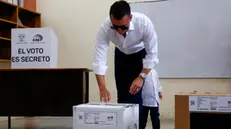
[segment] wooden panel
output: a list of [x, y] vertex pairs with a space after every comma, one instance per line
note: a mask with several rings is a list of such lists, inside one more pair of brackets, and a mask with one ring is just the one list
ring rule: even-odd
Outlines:
[[18, 12], [18, 16], [21, 21], [22, 24], [20, 25], [30, 28], [35, 28], [33, 27], [37, 28], [40, 28], [41, 26], [41, 14], [37, 12], [34, 12], [30, 10], [23, 8], [19, 7]]
[[25, 8], [17, 6], [11, 3], [0, 0], [0, 63], [10, 63], [11, 53], [11, 45], [9, 44], [11, 40], [11, 29], [14, 28], [40, 28], [41, 26], [41, 14], [37, 12], [36, 11], [36, 0], [25, 0], [24, 2], [24, 6]]
[[24, 8], [28, 9], [35, 12], [36, 10], [36, 0], [24, 0]]
[[175, 129], [190, 129], [190, 118], [189, 114], [190, 116], [189, 111], [189, 96], [181, 95], [175, 95]]
[[72, 116], [72, 106], [84, 103], [88, 103], [88, 79], [88, 72], [84, 70], [80, 69], [55, 69], [49, 70], [45, 69], [35, 70], [26, 69], [20, 70], [12, 70], [0, 70], [0, 78], [1, 86], [0, 84], [1, 92], [0, 97], [5, 99], [1, 100], [0, 112], [0, 116], [62, 116]]

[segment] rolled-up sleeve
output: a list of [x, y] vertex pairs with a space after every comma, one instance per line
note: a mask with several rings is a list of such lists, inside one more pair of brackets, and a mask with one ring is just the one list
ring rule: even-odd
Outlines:
[[93, 70], [95, 74], [100, 75], [105, 75], [108, 67], [107, 64], [107, 57], [109, 45], [109, 42], [107, 34], [104, 29], [103, 26], [101, 26], [96, 36], [95, 49], [94, 53], [95, 57], [94, 56]]
[[144, 59], [143, 60], [143, 68], [151, 69], [152, 68], [157, 64], [159, 63], [158, 54], [158, 48], [157, 35], [155, 31], [154, 26], [150, 19], [148, 18], [145, 19], [144, 28], [143, 26], [144, 30], [144, 37], [143, 41], [145, 48], [147, 54], [146, 55]]

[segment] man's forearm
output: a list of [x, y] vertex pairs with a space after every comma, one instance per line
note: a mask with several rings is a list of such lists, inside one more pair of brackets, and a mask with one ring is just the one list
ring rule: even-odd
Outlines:
[[147, 76], [151, 70], [152, 69], [143, 68], [141, 72], [141, 73], [145, 73]]
[[98, 85], [100, 89], [105, 87], [106, 86], [105, 81], [105, 76], [103, 75], [97, 75], [96, 73], [96, 78]]

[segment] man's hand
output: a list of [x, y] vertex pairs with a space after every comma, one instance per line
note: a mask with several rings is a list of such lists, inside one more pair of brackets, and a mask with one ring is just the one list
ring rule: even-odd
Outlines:
[[99, 87], [100, 95], [100, 101], [103, 102], [101, 101], [107, 102], [111, 100], [111, 95], [109, 91], [107, 90], [105, 82], [105, 78], [104, 75], [96, 75], [97, 82]]
[[100, 99], [101, 103], [103, 101], [106, 103], [110, 101], [111, 101], [111, 95], [109, 91], [108, 91], [106, 87], [102, 87], [98, 88], [100, 89]]
[[[140, 76], [138, 76], [133, 82], [130, 88], [129, 92], [134, 95], [135, 94], [139, 92], [143, 85], [143, 83], [144, 79]], [[148, 74], [151, 70], [152, 69], [143, 68], [141, 72], [141, 73], [145, 73], [147, 76]]]
[[161, 101], [163, 98], [162, 92], [159, 92], [158, 94]]
[[139, 76], [139, 77], [136, 78], [133, 82], [130, 88], [129, 92], [134, 95], [135, 94], [139, 92], [143, 85], [143, 83], [144, 79]]

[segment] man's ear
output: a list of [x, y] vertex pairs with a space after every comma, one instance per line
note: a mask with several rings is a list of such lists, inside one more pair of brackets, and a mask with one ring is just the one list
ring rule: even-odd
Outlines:
[[130, 17], [130, 21], [131, 21], [133, 16], [132, 15], [131, 13]]

